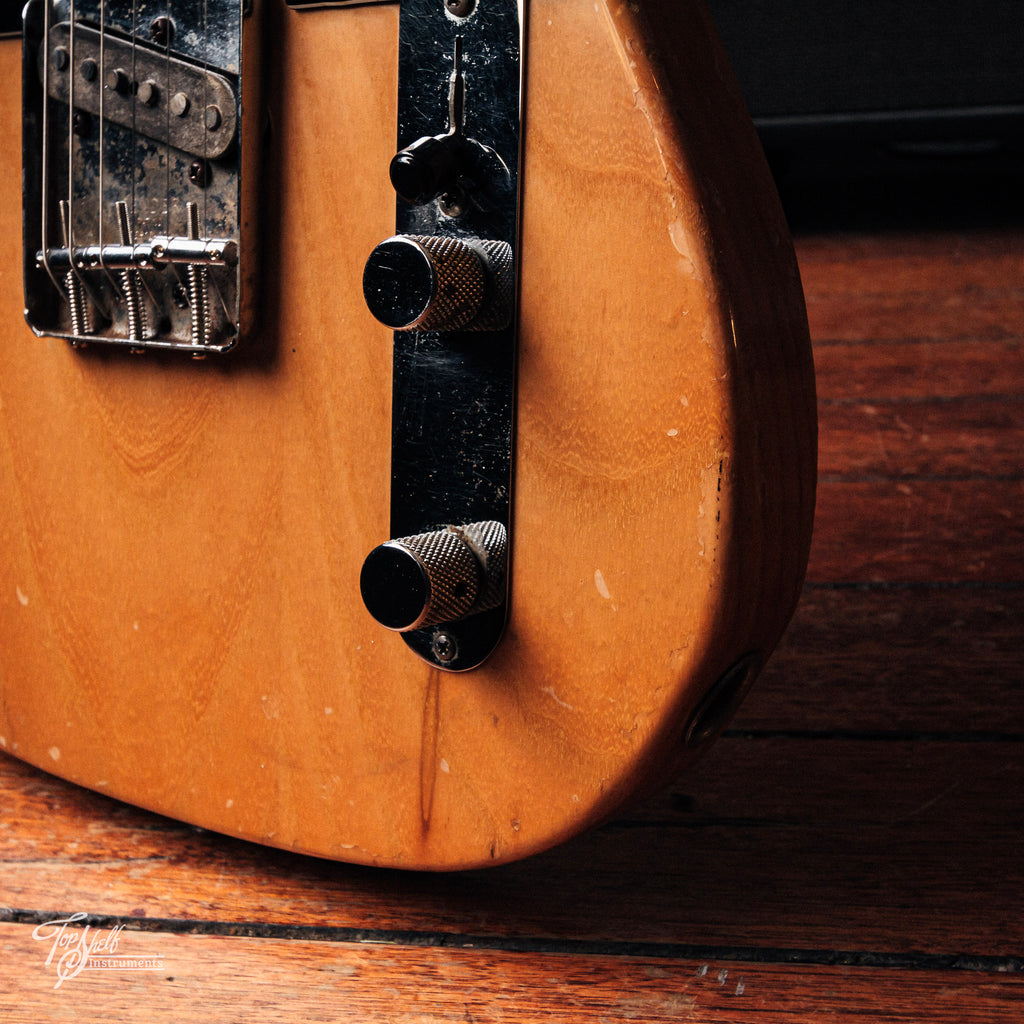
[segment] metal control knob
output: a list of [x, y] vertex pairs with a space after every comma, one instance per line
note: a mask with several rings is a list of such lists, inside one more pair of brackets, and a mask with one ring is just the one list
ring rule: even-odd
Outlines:
[[376, 247], [367, 261], [363, 279], [364, 296], [371, 313], [381, 322], [396, 331], [415, 330], [429, 332], [465, 330], [501, 330], [511, 321], [514, 289], [511, 246], [501, 241], [467, 240], [445, 236], [398, 235], [386, 240]]
[[485, 521], [462, 526], [449, 526], [444, 529], [389, 541], [374, 549], [366, 558], [360, 576], [362, 597], [369, 612], [382, 625], [399, 633], [457, 620], [498, 606], [505, 598], [507, 557], [507, 531], [500, 522]]

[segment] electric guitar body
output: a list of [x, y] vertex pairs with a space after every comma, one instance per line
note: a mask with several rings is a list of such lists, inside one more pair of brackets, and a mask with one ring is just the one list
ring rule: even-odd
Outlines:
[[[363, 273], [404, 207], [387, 176], [399, 142], [400, 4], [383, 3], [302, 10], [264, 0], [251, 13], [263, 55], [220, 75], [254, 126], [227, 145], [255, 154], [236, 224], [195, 230], [209, 185], [198, 145], [172, 136], [188, 88], [137, 75], [127, 99], [170, 111], [150, 133], [170, 156], [137, 175], [94, 239], [73, 206], [93, 179], [66, 168], [89, 141], [140, 130], [141, 107], [115, 125], [116, 74], [102, 66], [134, 41], [125, 29], [67, 37], [68, 5], [34, 2], [36, 23], [24, 73], [20, 39], [0, 40], [0, 238], [0, 552], [0, 748], [88, 788], [209, 829], [316, 856], [393, 867], [446, 870], [502, 863], [540, 851], [598, 822], [693, 759], [722, 728], [782, 633], [798, 598], [811, 537], [816, 455], [813, 369], [797, 266], [770, 177], [705, 10], [689, 0], [530, 0], [521, 11], [521, 127], [512, 154], [494, 157], [513, 195], [515, 294], [499, 331], [455, 332], [452, 346], [473, 354], [514, 333], [513, 429], [497, 429], [508, 449], [507, 536], [497, 613], [500, 635], [477, 665], [449, 672], [452, 640], [421, 616], [427, 656], [371, 616], [359, 584], [368, 553], [396, 535], [396, 428], [412, 389], [395, 390], [398, 345], [445, 344], [446, 334], [387, 327], [370, 312]], [[492, 159], [474, 31], [500, 0], [483, 0], [439, 11], [460, 41], [436, 70], [441, 116], [427, 135], [471, 141], [480, 162]], [[57, 47], [70, 51], [72, 70], [98, 59], [104, 98], [74, 120], [76, 139], [26, 151], [24, 193], [50, 211], [23, 229], [21, 136], [94, 101], [65, 94], [32, 63], [67, 64]], [[170, 184], [180, 165], [200, 200], [169, 184], [167, 226], [128, 220], [156, 166]], [[419, 203], [452, 228], [490, 210], [486, 196], [465, 217], [449, 191]], [[57, 153], [68, 204], [37, 182]], [[180, 49], [147, 21], [144, 59]], [[430, 489], [431, 468], [413, 470], [412, 499]], [[132, 321], [133, 280], [152, 315]], [[453, 387], [455, 420], [478, 399]], [[193, 293], [195, 269], [224, 282]], [[198, 328], [190, 313], [201, 303], [217, 307]], [[145, 344], [162, 319], [169, 343]], [[122, 344], [98, 336], [124, 322]], [[186, 79], [209, 70], [182, 57]], [[84, 315], [95, 338], [77, 345]], [[414, 461], [432, 459], [428, 435]], [[107, 188], [128, 172], [106, 169]]]

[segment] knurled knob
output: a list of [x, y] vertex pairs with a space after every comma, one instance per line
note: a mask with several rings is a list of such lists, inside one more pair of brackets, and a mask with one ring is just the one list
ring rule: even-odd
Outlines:
[[500, 522], [486, 521], [462, 526], [456, 526], [389, 541], [375, 548], [365, 559], [360, 578], [362, 597], [369, 612], [380, 624], [391, 630], [403, 632], [457, 620], [497, 606], [504, 599], [507, 558], [507, 531]]
[[371, 313], [381, 322], [396, 331], [415, 330], [428, 332], [502, 329], [511, 317], [511, 247], [505, 242], [483, 241], [468, 242], [455, 237], [400, 235], [386, 240], [376, 247], [367, 261], [363, 279], [364, 296]]

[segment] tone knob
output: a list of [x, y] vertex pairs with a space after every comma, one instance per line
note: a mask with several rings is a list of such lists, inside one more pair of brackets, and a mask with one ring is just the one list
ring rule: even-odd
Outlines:
[[465, 330], [501, 330], [511, 321], [513, 285], [511, 246], [504, 242], [479, 240], [470, 241], [446, 236], [399, 235], [386, 240], [376, 247], [367, 261], [363, 279], [364, 296], [371, 313], [381, 322], [396, 331], [415, 330], [429, 332]]
[[374, 549], [365, 559], [360, 578], [362, 596], [369, 613], [382, 625], [399, 633], [453, 621], [498, 606], [504, 600], [507, 559], [507, 531], [500, 522], [485, 521], [462, 526], [449, 526], [444, 529], [389, 541]]

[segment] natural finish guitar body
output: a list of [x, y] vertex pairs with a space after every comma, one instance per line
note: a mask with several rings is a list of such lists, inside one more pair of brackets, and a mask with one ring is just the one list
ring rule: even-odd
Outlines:
[[597, 822], [700, 751], [777, 641], [796, 602], [809, 547], [816, 467], [813, 372], [797, 267], [768, 172], [704, 10], [681, 0], [531, 0], [529, 6], [520, 255], [520, 320], [510, 615], [504, 640], [480, 669], [458, 675], [431, 669], [366, 614], [357, 588], [363, 557], [388, 534], [391, 336], [366, 310], [359, 283], [368, 252], [394, 229], [394, 197], [385, 172], [394, 150], [397, 6], [383, 5], [295, 13], [263, 0], [269, 31], [267, 98], [271, 124], [265, 173], [260, 334], [229, 356], [198, 362], [154, 352], [141, 356], [34, 336], [24, 324], [20, 260], [20, 44], [0, 41], [0, 234], [6, 245], [0, 268], [0, 745], [9, 753], [90, 788], [208, 828], [284, 848], [368, 864], [443, 870], [505, 862], [545, 848]]

